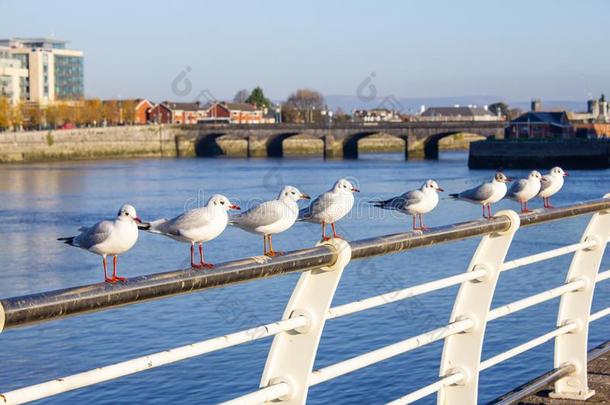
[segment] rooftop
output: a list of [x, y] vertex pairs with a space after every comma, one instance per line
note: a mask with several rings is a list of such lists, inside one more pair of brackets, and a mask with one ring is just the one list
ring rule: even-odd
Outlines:
[[0, 46], [16, 47], [39, 48], [47, 48], [64, 49], [68, 41], [54, 38], [44, 37], [39, 37], [27, 38], [17, 37], [15, 38], [10, 38], [0, 39]]
[[453, 106], [451, 107], [430, 107], [423, 112], [420, 116], [462, 116], [466, 117], [471, 116], [489, 116], [494, 115], [483, 107], [469, 106]]

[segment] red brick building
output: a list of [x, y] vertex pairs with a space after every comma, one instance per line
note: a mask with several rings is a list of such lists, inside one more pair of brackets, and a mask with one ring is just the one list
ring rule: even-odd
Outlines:
[[149, 120], [152, 122], [166, 124], [195, 124], [206, 117], [207, 111], [199, 102], [193, 102], [189, 103], [165, 101], [151, 108], [149, 115]]
[[147, 124], [150, 120], [150, 116], [149, 118], [150, 111], [153, 107], [152, 103], [146, 99], [136, 99], [135, 116], [134, 123], [140, 125]]
[[220, 102], [211, 104], [207, 110], [206, 116], [202, 121], [225, 121], [232, 124], [259, 124], [264, 122], [263, 117], [263, 110], [251, 104], [243, 103], [230, 103]]

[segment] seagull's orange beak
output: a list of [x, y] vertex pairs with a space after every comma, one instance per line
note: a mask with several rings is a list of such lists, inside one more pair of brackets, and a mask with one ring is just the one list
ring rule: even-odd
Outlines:
[[564, 172], [563, 176], [566, 177], [564, 176], [569, 176], [569, 173], [564, 171]]
[[513, 179], [508, 177], [506, 177], [506, 179], [502, 182], [507, 183], [513, 181]]
[[357, 188], [353, 187], [351, 191], [354, 192], [359, 192], [361, 191]]
[[233, 204], [229, 206], [229, 208], [235, 210], [239, 210], [241, 209], [240, 206], [236, 205], [237, 204]]
[[312, 198], [309, 195], [305, 194], [301, 194], [300, 197], [302, 199], [310, 200]]
[[140, 218], [139, 217], [135, 217], [134, 221], [137, 223], [140, 223], [141, 225], [142, 222]]
[[442, 188], [440, 187], [439, 187], [437, 187], [436, 190], [442, 192], [446, 191]]

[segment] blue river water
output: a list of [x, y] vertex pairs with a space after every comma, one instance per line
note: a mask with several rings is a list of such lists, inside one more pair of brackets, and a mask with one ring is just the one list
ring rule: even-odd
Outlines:
[[[410, 218], [372, 209], [364, 203], [373, 198], [388, 197], [419, 186], [427, 178], [434, 178], [447, 193], [459, 191], [491, 176], [492, 172], [468, 170], [464, 152], [442, 153], [439, 161], [404, 161], [399, 154], [366, 154], [353, 161], [324, 161], [320, 159], [188, 159], [128, 160], [7, 165], [0, 166], [0, 298], [98, 282], [102, 279], [101, 258], [56, 241], [56, 237], [73, 235], [78, 227], [113, 217], [122, 203], [133, 203], [143, 220], [171, 216], [203, 203], [211, 193], [223, 193], [246, 207], [251, 201], [275, 197], [282, 184], [293, 184], [312, 196], [327, 190], [339, 176], [354, 179], [362, 191], [353, 214], [338, 224], [338, 230], [349, 240], [409, 230]], [[298, 275], [289, 275], [61, 320], [0, 333], [0, 392], [7, 391], [280, 319]], [[38, 401], [53, 404], [84, 403], [112, 404], [143, 403], [216, 403], [257, 389], [271, 339], [266, 339]], [[315, 365], [316, 369], [401, 340], [447, 323], [457, 288], [450, 288], [327, 322]], [[479, 238], [350, 263], [333, 300], [336, 305], [463, 272], [479, 242]], [[437, 379], [442, 342], [436, 343], [311, 388], [308, 404], [380, 404], [396, 398]], [[489, 323], [482, 358], [487, 358], [554, 329], [558, 299]], [[552, 341], [481, 373], [479, 402], [486, 402], [553, 367]], [[188, 246], [150, 233], [141, 235], [135, 247], [119, 259], [119, 273], [126, 277], [183, 268], [188, 264]], [[503, 273], [492, 306], [498, 306], [563, 283], [571, 257], [563, 257]], [[508, 255], [511, 259], [577, 242], [587, 223], [589, 216], [519, 230]], [[610, 171], [572, 171], [563, 190], [551, 201], [556, 205], [596, 198], [610, 191]], [[230, 227], [218, 239], [206, 244], [206, 259], [217, 262], [261, 254], [261, 238]], [[480, 207], [442, 198], [437, 209], [425, 217], [428, 227], [479, 218]], [[319, 226], [300, 223], [274, 239], [275, 249], [289, 250], [313, 246], [319, 238]], [[590, 348], [606, 340], [610, 334], [610, 318], [591, 324]], [[610, 306], [610, 282], [599, 284], [593, 304], [593, 311]], [[503, 200], [496, 209], [518, 209], [518, 204]], [[507, 171], [511, 177], [525, 176], [525, 171]], [[610, 255], [606, 253], [602, 269], [610, 268]], [[434, 403], [434, 395], [420, 403]]]

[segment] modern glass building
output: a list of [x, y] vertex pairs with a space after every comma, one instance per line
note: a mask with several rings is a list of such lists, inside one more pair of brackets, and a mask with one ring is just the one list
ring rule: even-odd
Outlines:
[[58, 100], [76, 100], [84, 98], [84, 84], [83, 53], [79, 51], [66, 49], [66, 41], [49, 38], [13, 38], [11, 39], [0, 39], [0, 47], [8, 49], [13, 58], [19, 60], [22, 68], [27, 69], [27, 80], [20, 82], [21, 94], [26, 96], [26, 100], [45, 104]]

